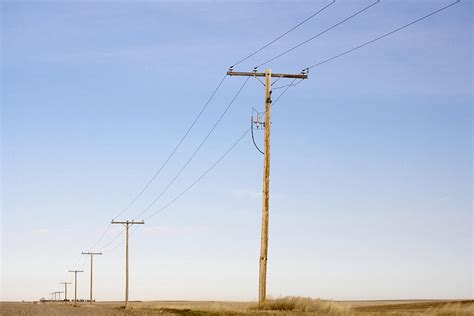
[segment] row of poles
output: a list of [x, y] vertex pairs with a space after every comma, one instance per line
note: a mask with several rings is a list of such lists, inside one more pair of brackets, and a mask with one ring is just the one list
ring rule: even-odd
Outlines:
[[[264, 151], [261, 151], [264, 155], [263, 194], [261, 240], [261, 249], [259, 261], [259, 306], [266, 301], [266, 278], [268, 246], [268, 236], [270, 177], [270, 138], [271, 116], [272, 100], [271, 96], [272, 90], [272, 77], [278, 78], [274, 83], [282, 78], [303, 79], [308, 79], [308, 70], [345, 55], [384, 38], [405, 28], [459, 3], [461, 0], [456, 1], [413, 21], [362, 44], [328, 59], [308, 67], [299, 74], [275, 74], [268, 68], [264, 72], [257, 72], [257, 68], [274, 60], [332, 29], [371, 7], [380, 2], [379, 0], [322, 32], [258, 66], [254, 68], [254, 72], [234, 72], [233, 67], [246, 60], [295, 29], [331, 5], [336, 2], [333, 0], [330, 4], [264, 46], [258, 50], [238, 62], [229, 68], [227, 75], [232, 76], [261, 77], [265, 77], [265, 94], [265, 115], [264, 122], [260, 122], [259, 116], [255, 123], [252, 118], [252, 124], [256, 123], [258, 127], [264, 125], [265, 134], [264, 139]], [[138, 222], [132, 220], [119, 222], [112, 221], [112, 224], [123, 224], [126, 228], [126, 278], [125, 301], [125, 308], [128, 304], [128, 234], [129, 226], [136, 224], [144, 224], [144, 221]], [[93, 256], [103, 254], [88, 252], [83, 254], [91, 255], [90, 296], [90, 302], [92, 305], [92, 272]], [[75, 304], [77, 304], [77, 273], [84, 272], [80, 270], [68, 270], [75, 273]], [[65, 299], [67, 302], [67, 285], [72, 283], [66, 282], [61, 282], [65, 287]], [[63, 292], [54, 292], [50, 294], [55, 295]]]
[[[264, 162], [262, 212], [261, 241], [261, 247], [259, 261], [259, 293], [258, 298], [260, 307], [266, 301], [267, 260], [268, 252], [269, 211], [270, 189], [270, 145], [271, 115], [272, 99], [271, 95], [272, 91], [272, 77], [280, 79], [284, 78], [297, 79], [308, 79], [308, 73], [292, 74], [274, 74], [269, 67], [264, 73], [259, 73], [255, 70], [252, 72], [234, 72], [232, 66], [226, 74], [232, 76], [264, 77], [265, 95], [264, 103], [265, 105], [265, 115], [264, 122], [253, 122], [264, 126]], [[126, 237], [126, 250], [125, 297], [125, 308], [128, 308], [129, 292], [129, 227], [138, 224], [144, 224], [144, 221], [116, 221], [112, 220], [111, 224], [119, 224], [125, 226]], [[90, 255], [90, 305], [93, 301], [93, 256], [103, 254], [100, 252], [82, 252], [82, 255]], [[77, 274], [83, 272], [82, 270], [70, 270], [68, 271], [75, 274], [74, 281], [75, 286], [74, 305], [77, 305]], [[65, 282], [61, 282], [65, 287], [65, 300], [67, 303], [67, 285], [72, 283]]]
[[[253, 72], [234, 72], [233, 67], [249, 58], [295, 29], [334, 3], [334, 1], [312, 16], [261, 48], [240, 61], [229, 68], [227, 75], [232, 76], [261, 77], [265, 77], [265, 94], [265, 115], [264, 122], [260, 122], [259, 116], [255, 123], [252, 118], [252, 124], [259, 126], [264, 126], [264, 151], [261, 151], [264, 155], [263, 193], [262, 214], [261, 241], [261, 247], [259, 265], [259, 307], [266, 301], [266, 281], [268, 246], [268, 235], [270, 184], [270, 138], [271, 116], [272, 100], [271, 96], [272, 90], [272, 77], [278, 78], [274, 83], [282, 78], [301, 79], [308, 79], [308, 70], [345, 55], [384, 38], [405, 28], [459, 3], [460, 0], [456, 1], [411, 22], [351, 49], [318, 63], [308, 67], [299, 74], [275, 74], [268, 68], [264, 72], [257, 72], [257, 68], [279, 57], [312, 40], [380, 2], [379, 0], [326, 30], [298, 45], [254, 68]], [[136, 224], [144, 224], [144, 221], [138, 222], [132, 220], [117, 222], [112, 220], [112, 224], [123, 224], [126, 228], [126, 276], [125, 299], [125, 307], [128, 307], [128, 246], [129, 226]], [[103, 254], [88, 252], [83, 254], [91, 255], [90, 288], [90, 304], [93, 300], [92, 293], [92, 272], [93, 256]], [[77, 305], [77, 273], [84, 272], [81, 270], [68, 270], [75, 273], [75, 297], [74, 301]], [[65, 286], [65, 301], [67, 301], [67, 285], [72, 283], [62, 282]], [[63, 292], [53, 292], [54, 298]]]
[[[144, 221], [130, 221], [112, 221], [111, 224], [120, 224], [125, 226], [126, 236], [126, 279], [125, 286], [125, 308], [129, 307], [128, 306], [129, 294], [129, 227], [133, 225], [140, 224], [144, 224]], [[102, 252], [82, 252], [81, 255], [90, 255], [90, 280], [89, 299], [89, 303], [92, 304], [93, 302], [93, 260], [94, 256], [98, 255], [102, 255]], [[74, 305], [77, 306], [77, 277], [78, 273], [85, 272], [82, 270], [69, 270], [67, 271], [74, 274]], [[67, 286], [72, 282], [59, 282], [64, 285], [64, 292], [51, 292], [52, 298], [53, 301], [53, 295], [56, 302], [56, 294], [64, 293], [65, 295], [64, 301], [68, 303], [67, 296]]]

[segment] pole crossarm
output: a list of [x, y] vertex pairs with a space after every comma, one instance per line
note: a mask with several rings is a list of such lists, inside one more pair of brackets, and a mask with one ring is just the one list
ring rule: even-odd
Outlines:
[[127, 221], [116, 221], [112, 220], [111, 223], [114, 224], [120, 224], [129, 225], [140, 224], [144, 224], [144, 223], [143, 219], [142, 221], [133, 221], [135, 220]]
[[[308, 75], [307, 73], [295, 74], [272, 73], [270, 77], [286, 78], [297, 79], [308, 79]], [[261, 77], [265, 77], [267, 73], [253, 72], [236, 72], [232, 70], [228, 70], [230, 71], [227, 71], [227, 75], [232, 76], [246, 76]]]

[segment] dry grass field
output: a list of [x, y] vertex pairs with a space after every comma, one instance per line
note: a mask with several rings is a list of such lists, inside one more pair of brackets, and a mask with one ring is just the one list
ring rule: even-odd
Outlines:
[[87, 304], [82, 303], [75, 307], [70, 304], [59, 303], [9, 302], [0, 302], [0, 315], [52, 315], [173, 315], [344, 315], [359, 315], [363, 316], [390, 315], [431, 315], [448, 316], [452, 315], [461, 316], [474, 315], [474, 301], [345, 301], [335, 302], [296, 297], [288, 297], [269, 301], [262, 309], [258, 309], [255, 303], [251, 302], [174, 301], [164, 301], [132, 302], [129, 309], [124, 310], [120, 302], [99, 302], [91, 306]]

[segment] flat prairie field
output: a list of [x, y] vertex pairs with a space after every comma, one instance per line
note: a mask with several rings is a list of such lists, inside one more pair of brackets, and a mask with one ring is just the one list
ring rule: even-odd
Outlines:
[[139, 301], [129, 302], [129, 309], [123, 309], [123, 302], [96, 302], [92, 305], [85, 303], [79, 303], [74, 307], [72, 303], [56, 302], [0, 302], [0, 315], [49, 315], [53, 316], [58, 315], [439, 315], [474, 316], [474, 300], [419, 300], [379, 301], [327, 301], [311, 300], [315, 302], [310, 306], [301, 305], [276, 304], [263, 310], [257, 308], [256, 302], [196, 301]]

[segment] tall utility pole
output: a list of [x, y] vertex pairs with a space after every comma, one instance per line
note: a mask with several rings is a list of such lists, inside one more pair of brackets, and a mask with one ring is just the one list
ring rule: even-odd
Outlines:
[[77, 306], [77, 273], [80, 273], [84, 271], [80, 270], [69, 270], [69, 272], [73, 272], [75, 275], [75, 291], [74, 296], [75, 294], [74, 302], [74, 306]]
[[60, 284], [64, 284], [65, 287], [65, 291], [64, 289], [65, 296], [64, 301], [67, 302], [67, 285], [72, 283], [70, 282], [60, 282]]
[[267, 68], [265, 73], [258, 73], [256, 69], [252, 72], [234, 72], [232, 68], [226, 73], [231, 76], [242, 76], [265, 77], [265, 112], [264, 135], [264, 162], [263, 185], [262, 219], [261, 236], [261, 246], [259, 272], [259, 307], [263, 304], [266, 299], [266, 284], [268, 247], [269, 213], [270, 183], [270, 145], [271, 123], [271, 109], [272, 101], [271, 97], [272, 89], [271, 77], [283, 78], [302, 79], [307, 79], [308, 77], [307, 73], [295, 74], [272, 74], [271, 69]]
[[126, 269], [125, 300], [125, 308], [128, 308], [129, 290], [129, 227], [135, 224], [144, 224], [144, 221], [133, 221], [135, 220], [127, 221], [116, 221], [112, 220], [111, 224], [121, 224], [125, 226], [126, 232]]
[[93, 256], [96, 255], [102, 255], [102, 253], [100, 252], [82, 252], [83, 255], [90, 255], [90, 304], [92, 304], [93, 298], [92, 292], [93, 286]]

